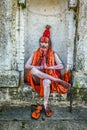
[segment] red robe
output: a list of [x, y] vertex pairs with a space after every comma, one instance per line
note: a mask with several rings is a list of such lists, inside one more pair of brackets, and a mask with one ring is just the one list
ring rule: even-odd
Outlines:
[[[40, 79], [40, 85], [35, 85], [35, 83], [34, 83], [32, 75], [30, 70], [28, 70], [26, 76], [25, 80], [27, 84], [31, 85], [33, 89], [39, 93], [40, 97], [43, 97], [44, 95], [44, 94], [43, 79]], [[64, 94], [68, 92], [68, 89], [65, 88], [61, 85], [54, 81], [51, 82], [50, 92], [54, 92], [54, 91], [58, 93], [59, 94]], [[52, 49], [49, 49], [48, 51], [46, 65], [48, 66], [52, 66], [56, 65], [54, 55], [54, 51], [53, 53]], [[40, 48], [34, 53], [33, 62], [32, 60], [32, 65], [37, 66], [40, 64], [41, 56]], [[45, 70], [45, 74], [46, 73], [56, 78], [60, 78], [60, 70]], [[69, 70], [67, 73], [66, 71], [62, 79], [67, 82], [69, 82], [70, 74]]]

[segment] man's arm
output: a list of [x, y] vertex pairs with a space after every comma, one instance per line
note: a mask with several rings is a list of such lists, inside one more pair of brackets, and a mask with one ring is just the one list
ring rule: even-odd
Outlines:
[[29, 59], [27, 61], [25, 65], [25, 69], [32, 69], [34, 67], [38, 69], [43, 69], [42, 66], [33, 66], [32, 63], [34, 55], [34, 52]]
[[47, 69], [63, 69], [64, 68], [64, 64], [63, 66], [62, 62], [56, 53], [54, 54], [55, 58], [56, 65], [54, 66], [47, 67]]
[[34, 54], [31, 55], [31, 56], [27, 61], [25, 65], [25, 69], [32, 69], [33, 66], [31, 65], [32, 63], [33, 58]]

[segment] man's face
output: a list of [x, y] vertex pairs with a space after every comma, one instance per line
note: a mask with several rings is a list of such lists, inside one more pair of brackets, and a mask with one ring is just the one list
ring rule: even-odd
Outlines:
[[45, 54], [46, 54], [49, 46], [49, 44], [45, 42], [40, 42], [40, 50]]

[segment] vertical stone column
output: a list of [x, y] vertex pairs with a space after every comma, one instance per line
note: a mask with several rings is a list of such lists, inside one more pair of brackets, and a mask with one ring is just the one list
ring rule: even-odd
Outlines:
[[67, 49], [68, 47], [67, 54], [68, 52], [67, 57], [67, 70], [70, 69], [74, 68], [73, 67], [73, 56], [74, 48], [74, 44], [75, 30], [75, 22], [73, 18], [74, 18], [74, 11], [72, 10], [69, 11], [68, 20], [69, 20], [68, 23], [68, 40], [67, 47], [68, 45]]
[[67, 70], [70, 69], [74, 68], [73, 67], [73, 63], [74, 65], [73, 61], [74, 57], [73, 59], [74, 53], [74, 44], [75, 34], [76, 28], [75, 24], [76, 22], [74, 18], [75, 14], [74, 9], [75, 9], [77, 5], [77, 1], [75, 0], [70, 0], [68, 4], [69, 11], [68, 12], [68, 36], [67, 40], [68, 38], [67, 45], [67, 49], [68, 47], [67, 54]]
[[79, 3], [79, 13], [78, 22], [79, 20], [78, 27], [78, 35], [77, 48], [76, 63], [76, 70], [78, 71], [82, 71], [87, 72], [87, 1], [85, 0], [80, 0]]
[[19, 72], [20, 76], [20, 80], [19, 83], [20, 81], [20, 86], [23, 85], [24, 81], [24, 13], [23, 15], [24, 11], [24, 9], [23, 11], [20, 5], [18, 7], [16, 18], [16, 28], [17, 26], [16, 32], [16, 36], [17, 50], [17, 68]]
[[0, 68], [1, 72], [3, 70], [10, 70], [11, 68], [11, 61], [12, 57], [11, 48], [12, 50], [11, 46], [12, 48], [11, 43], [11, 28], [12, 14], [12, 1], [10, 0], [5, 0], [0, 1], [0, 17], [1, 15], [0, 20], [0, 30], [1, 28], [0, 33]]
[[[87, 0], [79, 0], [78, 13], [79, 11], [78, 16], [78, 25], [77, 36], [76, 49], [77, 47], [76, 51], [77, 49], [76, 54], [76, 70], [74, 78], [74, 85], [72, 86], [75, 86], [79, 88], [86, 88], [87, 88]], [[85, 96], [85, 93], [82, 94]], [[86, 93], [87, 93], [87, 89], [86, 89]]]
[[[15, 38], [15, 22], [14, 22], [16, 18], [15, 19], [16, 5], [17, 1], [11, 0], [1, 0], [0, 3], [0, 92], [1, 96], [0, 97], [0, 101], [8, 100], [8, 102], [11, 98], [9, 90], [10, 90], [10, 89], [14, 91], [14, 89], [17, 89], [19, 85], [19, 73], [16, 68], [13, 64], [14, 64], [15, 55], [14, 55], [16, 51]], [[14, 8], [15, 5], [15, 10]]]
[[13, 44], [14, 44], [12, 39], [13, 37], [13, 33], [14, 29], [12, 27], [13, 18], [15, 19], [13, 15], [13, 1], [11, 0], [5, 0], [0, 1], [0, 87], [18, 87], [19, 81], [19, 74], [16, 70], [16, 68], [12, 68], [12, 63], [14, 58], [13, 57], [14, 50], [13, 48]]

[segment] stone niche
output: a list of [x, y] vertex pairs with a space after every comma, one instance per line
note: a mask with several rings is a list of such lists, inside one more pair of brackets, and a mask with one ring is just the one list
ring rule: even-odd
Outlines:
[[[75, 24], [74, 13], [73, 9], [69, 10], [68, 9], [68, 1], [66, 0], [27, 0], [26, 3], [26, 7], [24, 10], [21, 5], [22, 4], [18, 4], [18, 1], [10, 0], [5, 0], [7, 1], [2, 0], [1, 2], [0, 0], [0, 13], [1, 19], [0, 26], [1, 24], [0, 33], [1, 37], [0, 42], [1, 42], [0, 47], [0, 87], [5, 88], [5, 87], [10, 88], [8, 87], [15, 88], [15, 87], [19, 88], [24, 85], [24, 65], [27, 60], [32, 53], [33, 52], [38, 48], [39, 44], [39, 38], [41, 37], [46, 25], [48, 24], [51, 25], [51, 33], [52, 47], [55, 52], [59, 55], [65, 66], [65, 70], [62, 71], [64, 71], [73, 68], [73, 58], [74, 46], [75, 28]], [[2, 13], [5, 12], [4, 14]]]
[[[24, 51], [24, 64], [30, 56], [39, 46], [39, 38], [41, 37], [46, 25], [48, 24], [51, 25], [51, 35], [52, 47], [55, 52], [59, 55], [65, 66], [65, 69], [63, 70], [62, 71], [63, 74], [65, 70], [71, 69], [73, 68], [74, 50], [74, 43], [76, 27], [75, 24], [76, 24], [76, 20], [74, 18], [75, 15], [74, 8], [70, 8], [69, 10], [69, 4], [67, 0], [31, 0], [27, 0], [26, 6], [26, 10], [24, 14], [25, 15], [20, 15], [21, 18], [19, 19], [23, 20], [24, 18], [24, 25], [22, 24], [20, 25], [24, 26], [24, 32], [21, 33], [24, 34], [24, 46], [25, 44]], [[53, 99], [51, 102], [56, 102], [55, 100], [59, 99], [58, 95], [55, 94], [54, 93], [50, 99], [54, 98]], [[66, 95], [65, 97], [61, 96], [62, 99], [66, 99]], [[76, 4], [75, 7], [77, 6]], [[33, 95], [35, 96], [35, 94]], [[35, 99], [37, 98], [33, 98]]]
[[26, 62], [29, 57], [32, 53], [33, 52], [38, 48], [39, 44], [39, 38], [41, 37], [46, 25], [48, 24], [51, 25], [51, 33], [52, 47], [55, 52], [59, 55], [65, 66], [65, 70], [64, 71], [73, 67], [73, 54], [74, 46], [75, 28], [75, 20], [73, 19], [74, 15], [74, 11], [72, 10], [69, 11], [68, 8], [68, 1], [66, 0], [42, 0], [33, 0], [31, 1], [27, 0], [26, 11], [25, 16], [24, 14], [25, 23], [24, 28], [25, 36], [24, 41], [25, 39], [25, 53], [24, 62]]

